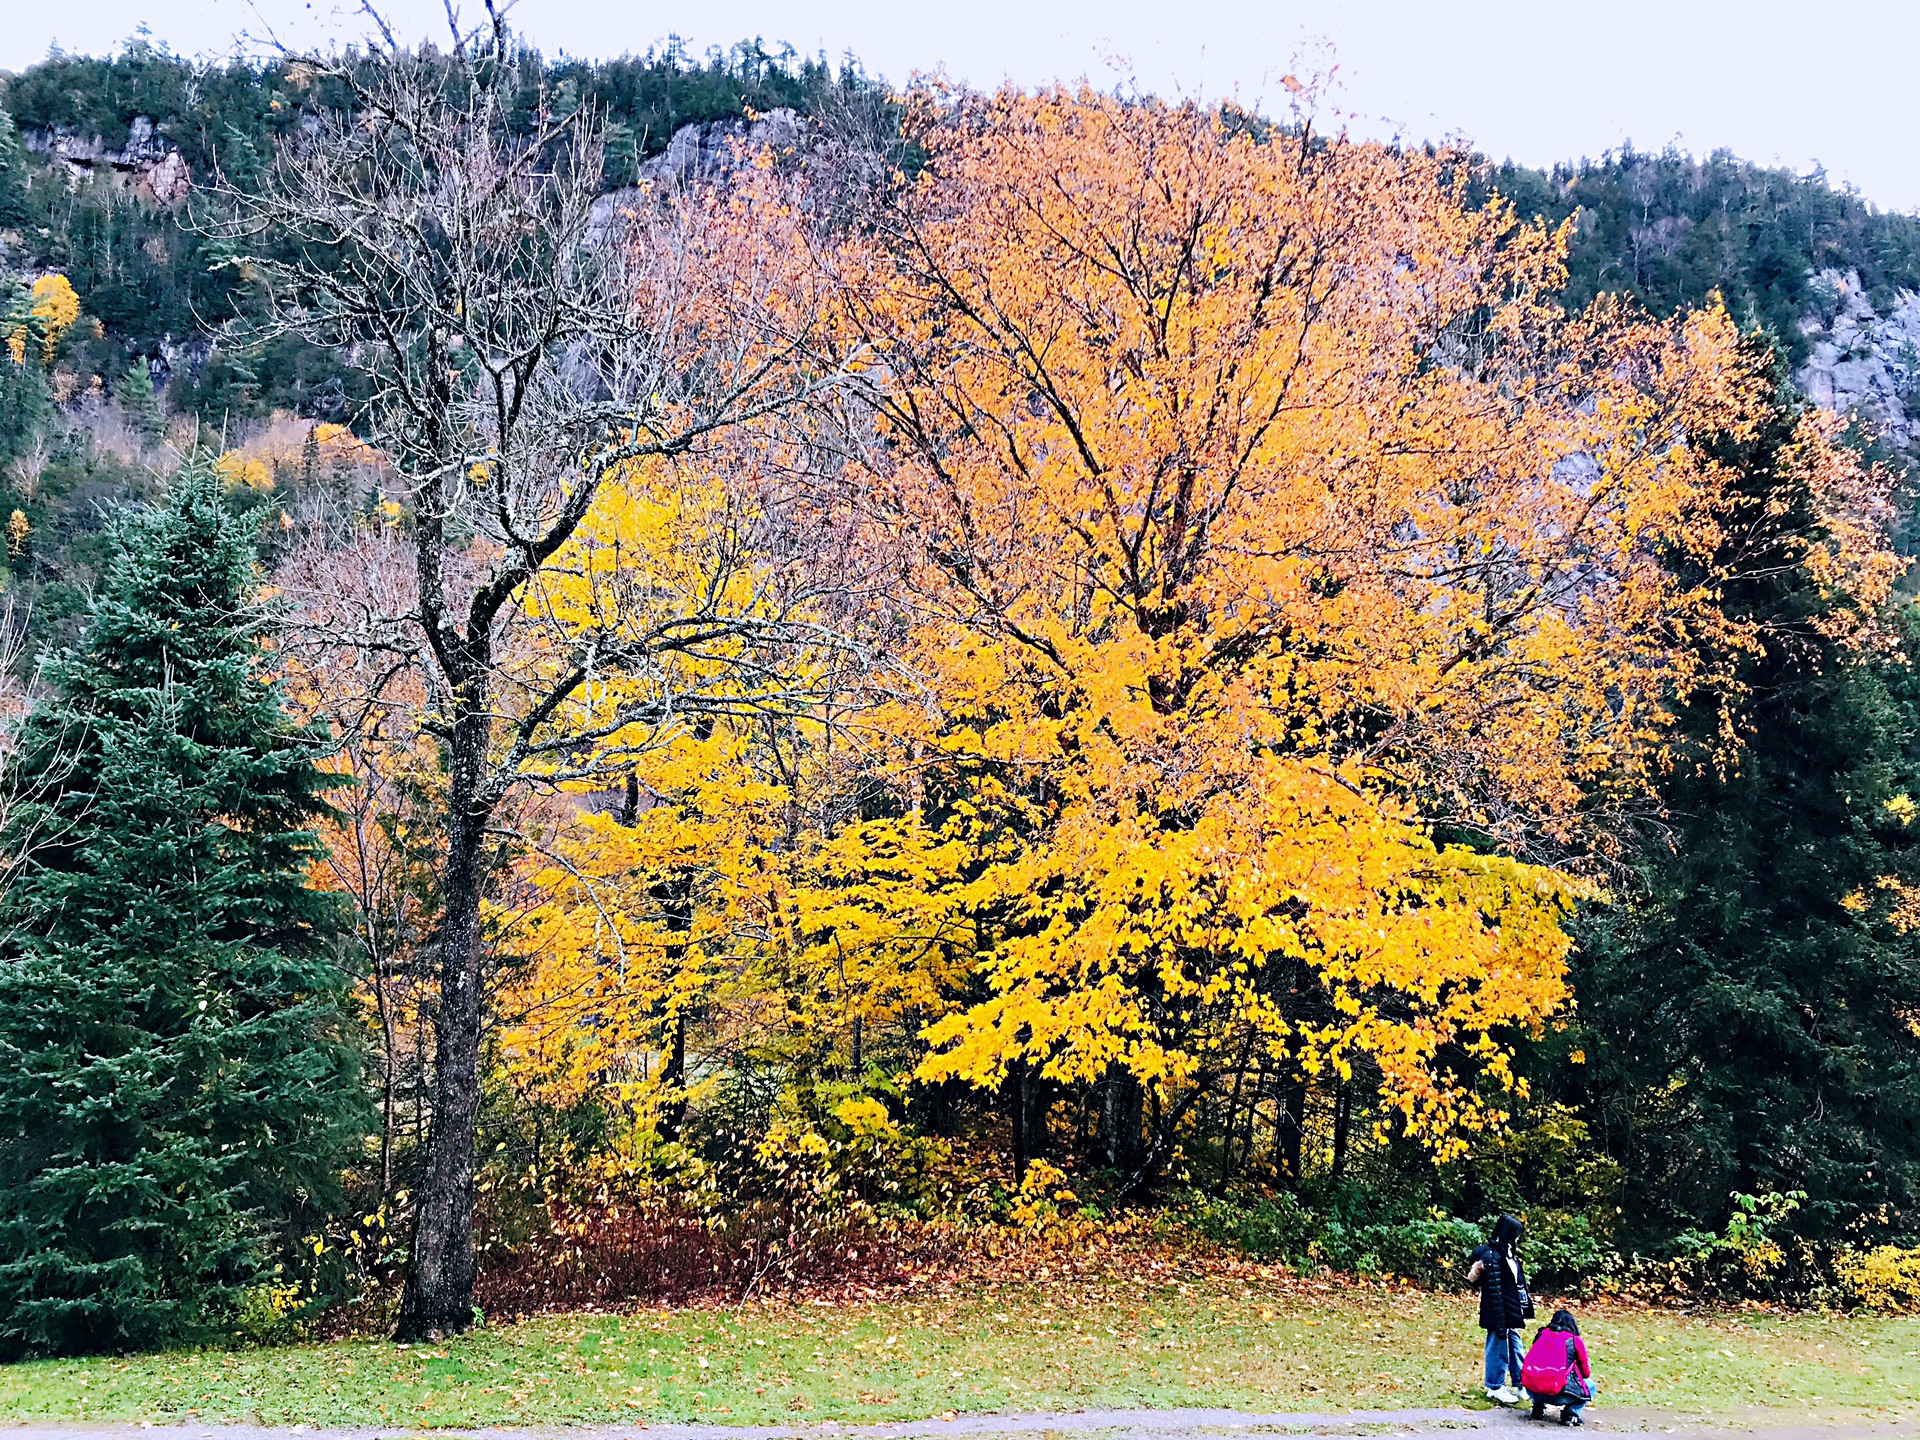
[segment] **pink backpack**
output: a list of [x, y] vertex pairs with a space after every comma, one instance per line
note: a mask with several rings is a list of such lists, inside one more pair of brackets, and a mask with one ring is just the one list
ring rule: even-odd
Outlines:
[[1567, 1391], [1569, 1375], [1573, 1369], [1574, 1335], [1544, 1328], [1536, 1337], [1523, 1361], [1522, 1382], [1526, 1390], [1534, 1396], [1552, 1398]]

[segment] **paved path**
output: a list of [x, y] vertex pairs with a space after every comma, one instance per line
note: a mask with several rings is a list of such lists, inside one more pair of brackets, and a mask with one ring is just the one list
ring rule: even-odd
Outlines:
[[[391, 1426], [374, 1428], [274, 1427], [234, 1424], [0, 1424], [0, 1440], [430, 1440], [730, 1440], [933, 1440], [937, 1437], [1002, 1437], [1006, 1440], [1062, 1440], [1070, 1435], [1096, 1440], [1257, 1440], [1261, 1437], [1365, 1436], [1385, 1440], [1472, 1433], [1476, 1440], [1549, 1440], [1564, 1433], [1556, 1424], [1535, 1424], [1519, 1412], [1442, 1409], [1360, 1411], [1332, 1414], [1251, 1412], [1226, 1409], [1135, 1410], [1113, 1409], [1054, 1413], [971, 1415], [869, 1425], [843, 1425], [836, 1422], [765, 1426], [681, 1424], [555, 1427], [542, 1429], [449, 1428], [424, 1431]], [[1920, 1440], [1920, 1420], [1903, 1417], [1875, 1420], [1796, 1415], [1779, 1410], [1709, 1416], [1640, 1408], [1596, 1408], [1585, 1428], [1602, 1433], [1687, 1437], [1753, 1436], [1761, 1440]]]

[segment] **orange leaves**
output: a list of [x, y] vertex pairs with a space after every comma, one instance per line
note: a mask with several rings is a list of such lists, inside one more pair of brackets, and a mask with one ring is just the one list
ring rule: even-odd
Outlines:
[[[1493, 853], [1601, 842], [1605, 795], [1635, 788], [1676, 702], [1740, 639], [1714, 604], [1725, 474], [1706, 441], [1752, 435], [1769, 393], [1723, 310], [1656, 325], [1609, 303], [1569, 319], [1552, 304], [1566, 236], [1519, 223], [1507, 205], [1464, 206], [1464, 159], [1270, 134], [1233, 116], [1060, 91], [996, 96], [926, 128], [927, 168], [852, 269], [845, 325], [877, 357], [886, 451], [874, 484], [915, 544], [913, 657], [938, 697], [940, 722], [922, 741], [933, 772], [998, 815], [1006, 847], [963, 886], [967, 906], [997, 926], [981, 962], [992, 996], [935, 1024], [925, 1074], [992, 1084], [1016, 1058], [1079, 1081], [1120, 1063], [1170, 1096], [1204, 1084], [1236, 1052], [1309, 1074], [1371, 1055], [1408, 1127], [1445, 1149], [1479, 1117], [1472, 1070], [1505, 1081], [1502, 1035], [1539, 1024], [1565, 1001], [1563, 918], [1581, 888], [1556, 871], [1434, 842], [1437, 824]], [[1871, 523], [1835, 552], [1871, 557]]]
[[[1449, 786], [1451, 816], [1483, 829], [1520, 786], [1529, 815], [1565, 821], [1588, 780], [1632, 757], [1684, 647], [1617, 643], [1622, 628], [1650, 637], [1677, 608], [1704, 618], [1708, 605], [1677, 587], [1657, 550], [1712, 552], [1714, 477], [1675, 438], [1746, 422], [1757, 404], [1724, 315], [1699, 317], [1679, 339], [1609, 312], [1563, 324], [1541, 298], [1559, 280], [1558, 242], [1499, 207], [1461, 209], [1457, 161], [1344, 144], [1307, 152], [1226, 129], [1215, 116], [1055, 94], [999, 97], [977, 126], [936, 133], [930, 175], [896, 223], [890, 252], [857, 274], [850, 321], [885, 360], [896, 386], [882, 403], [895, 436], [916, 458], [882, 477], [899, 522], [931, 537], [920, 579], [945, 616], [1007, 642], [1009, 654], [971, 653], [975, 693], [1012, 683], [1085, 689], [1103, 737], [1138, 723], [1119, 743], [1190, 744], [1176, 713], [1269, 712], [1268, 695], [1285, 693], [1290, 743], [1403, 769], [1405, 783]], [[1625, 704], [1628, 723], [1587, 723]]]
[[[623, 472], [532, 606], [572, 633], [617, 637], [706, 595], [721, 647], [661, 662], [683, 692], [735, 666], [772, 610], [810, 626], [859, 614], [911, 672], [890, 703], [838, 721], [802, 672], [776, 727], [728, 714], [698, 743], [604, 731], [658, 802], [631, 826], [585, 821], [535, 926], [580, 965], [541, 982], [610, 1005], [606, 966], [643, 953], [629, 1021], [576, 1025], [579, 1044], [615, 1048], [688, 1005], [812, 1037], [919, 1029], [921, 1078], [997, 1086], [1012, 1066], [1074, 1084], [1126, 1069], [1172, 1121], [1225, 1073], [1380, 1077], [1380, 1106], [1443, 1156], [1496, 1116], [1513, 1040], [1566, 1005], [1567, 914], [1590, 891], [1569, 858], [1605, 846], [1617, 801], [1643, 795], [1679, 702], [1730, 676], [1730, 657], [1755, 638], [1718, 603], [1739, 556], [1726, 454], [1761, 433], [1770, 382], [1720, 307], [1659, 324], [1608, 300], [1570, 317], [1555, 306], [1567, 233], [1522, 223], [1504, 202], [1467, 206], [1465, 159], [1270, 132], [1240, 117], [1055, 90], [911, 111], [926, 168], [840, 255], [829, 362], [870, 408], [836, 420], [852, 462], [833, 481], [865, 504], [843, 553], [892, 558], [878, 603], [801, 605], [758, 559], [753, 497], [806, 446], [771, 446], [725, 472], [717, 454]], [[1883, 484], [1810, 420], [1788, 464], [1823, 517], [1815, 573], [1868, 607], [1888, 592]], [[582, 723], [643, 697], [597, 681], [581, 691]], [[664, 931], [660, 895], [669, 876], [696, 877], [697, 900]], [[811, 312], [823, 290], [764, 276], [753, 282]]]

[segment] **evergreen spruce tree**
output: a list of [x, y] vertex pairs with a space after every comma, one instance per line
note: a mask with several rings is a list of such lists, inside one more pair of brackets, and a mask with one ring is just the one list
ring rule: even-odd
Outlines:
[[153, 385], [149, 364], [144, 356], [137, 356], [116, 389], [115, 397], [143, 434], [149, 437], [157, 435], [161, 427], [160, 404]]
[[1662, 786], [1668, 824], [1649, 836], [1616, 903], [1591, 916], [1574, 966], [1580, 1018], [1570, 1041], [1587, 1062], [1560, 1072], [1567, 1096], [1582, 1103], [1596, 1138], [1624, 1168], [1625, 1243], [1656, 1248], [1681, 1229], [1721, 1227], [1733, 1192], [1806, 1191], [1796, 1223], [1807, 1234], [1832, 1238], [1860, 1216], [1879, 1211], [1899, 1234], [1920, 1231], [1920, 1048], [1912, 1027], [1920, 1009], [1920, 934], [1895, 923], [1884, 881], [1920, 882], [1920, 624], [1906, 620], [1907, 655], [1888, 661], [1849, 652], [1816, 623], [1831, 600], [1800, 563], [1793, 542], [1818, 530], [1805, 494], [1786, 506], [1776, 463], [1796, 417], [1784, 402], [1765, 434], [1725, 458], [1738, 464], [1750, 487], [1731, 528], [1749, 548], [1747, 580], [1724, 587], [1728, 612], [1764, 622], [1764, 644], [1743, 666], [1745, 745], [1732, 768], [1717, 761], [1717, 705], [1700, 696], [1675, 738], [1680, 761]]
[[181, 474], [161, 506], [121, 519], [81, 645], [50, 661], [51, 697], [24, 724], [5, 840], [0, 939], [0, 1352], [66, 1352], [154, 1345], [215, 1323], [286, 1242], [314, 1227], [337, 1197], [339, 1169], [366, 1116], [356, 1054], [343, 1023], [343, 979], [332, 958], [339, 920], [332, 897], [307, 888], [304, 874], [320, 845], [311, 827], [330, 779], [314, 763], [323, 737], [292, 722], [270, 680], [263, 642], [271, 617], [257, 601], [253, 545], [226, 510], [211, 466], [198, 461]]
[[23, 150], [15, 121], [6, 107], [0, 104], [0, 226], [20, 224], [27, 217], [26, 190], [26, 173]]

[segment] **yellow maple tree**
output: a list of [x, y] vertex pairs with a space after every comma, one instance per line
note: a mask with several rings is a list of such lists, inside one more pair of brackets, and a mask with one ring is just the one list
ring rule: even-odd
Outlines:
[[[909, 654], [938, 703], [896, 711], [899, 774], [964, 798], [998, 838], [959, 885], [957, 905], [989, 926], [978, 965], [988, 994], [932, 1023], [920, 1076], [998, 1087], [1015, 1065], [1064, 1084], [1122, 1071], [1149, 1089], [1163, 1158], [1185, 1113], [1237, 1066], [1344, 1075], [1361, 1056], [1379, 1069], [1382, 1107], [1443, 1156], [1497, 1114], [1513, 1034], [1542, 1026], [1565, 1004], [1566, 914], [1587, 888], [1559, 859], [1606, 837], [1590, 820], [1657, 767], [1674, 706], [1746, 639], [1716, 606], [1725, 474], [1705, 441], [1752, 434], [1769, 388], [1719, 307], [1658, 323], [1609, 300], [1573, 316], [1557, 307], [1566, 232], [1523, 222], [1503, 200], [1467, 204], [1465, 158], [1271, 130], [1250, 117], [1059, 90], [920, 104], [924, 169], [848, 260], [843, 336], [866, 354], [880, 432], [869, 481], [917, 614]], [[1834, 573], [1880, 584], [1879, 532], [1868, 523], [1832, 534]], [[1827, 480], [1836, 496], [1848, 466], [1810, 432]]]
[[[791, 565], [807, 544], [768, 529], [768, 478], [804, 464], [775, 444], [628, 468], [526, 606], [550, 625], [527, 673], [691, 625], [700, 637], [642, 672], [611, 665], [579, 691], [566, 729], [597, 747], [554, 754], [550, 775], [579, 807], [528, 860], [502, 1043], [524, 1081], [555, 1104], [612, 1094], [642, 1139], [667, 1132], [730, 1056], [773, 1045], [791, 1066], [857, 1075], [879, 1049], [927, 1083], [1090, 1085], [1124, 1075], [1149, 1101], [1147, 1168], [1167, 1160], [1193, 1107], [1249, 1074], [1327, 1088], [1368, 1070], [1379, 1121], [1447, 1156], [1502, 1115], [1514, 1041], [1567, 1006], [1568, 915], [1596, 890], [1577, 859], [1608, 847], [1617, 802], [1644, 798], [1686, 697], [1731, 693], [1731, 658], [1755, 639], [1719, 602], [1740, 560], [1715, 441], [1751, 437], [1772, 403], [1762, 366], [1719, 306], [1660, 322], [1611, 299], [1571, 315], [1557, 305], [1567, 232], [1525, 222], [1501, 199], [1469, 205], [1464, 158], [1263, 129], [1244, 117], [1056, 91], [914, 104], [925, 169], [837, 257], [839, 367], [864, 387], [845, 483], [864, 560], [885, 556], [884, 602], [866, 617], [907, 667], [884, 701], [832, 718], [831, 647], [793, 643], [847, 621]], [[1883, 482], [1808, 418], [1786, 460], [1824, 521], [1806, 557], [1859, 637], [1892, 582]], [[625, 792], [606, 790], [609, 760], [627, 767]]]
[[[846, 576], [785, 521], [774, 541], [765, 475], [781, 467], [762, 447], [736, 445], [689, 462], [631, 466], [612, 481], [531, 606], [552, 622], [554, 635], [595, 636], [602, 645], [685, 626], [690, 638], [648, 672], [610, 672], [583, 690], [571, 730], [599, 736], [599, 755], [561, 757], [554, 776], [576, 808], [530, 847], [519, 872], [525, 892], [496, 906], [523, 963], [508, 972], [497, 997], [501, 1054], [526, 1094], [559, 1109], [597, 1096], [629, 1120], [615, 1158], [627, 1165], [660, 1139], [676, 1139], [684, 1112], [713, 1084], [720, 1060], [751, 1052], [775, 1058], [794, 1076], [862, 1073], [869, 1060], [916, 1051], [920, 1027], [943, 1012], [977, 947], [951, 886], [975, 852], [963, 826], [929, 824], [917, 811], [862, 819], [852, 794], [866, 742], [847, 744], [835, 707], [855, 710], [842, 636], [828, 611]], [[564, 662], [546, 648], [529, 654], [530, 667]]]
[[598, 1090], [633, 1118], [635, 1137], [672, 1136], [700, 1081], [687, 1051], [692, 1021], [708, 1049], [736, 1049], [783, 1026], [794, 984], [787, 967], [794, 917], [786, 899], [796, 838], [795, 782], [773, 760], [808, 748], [796, 736], [829, 686], [832, 649], [811, 644], [820, 628], [808, 581], [777, 561], [765, 471], [780, 467], [759, 445], [631, 466], [610, 479], [581, 529], [526, 603], [542, 622], [521, 661], [529, 674], [644, 650], [651, 664], [606, 664], [570, 700], [569, 734], [584, 737], [540, 763], [577, 808], [530, 847], [521, 871], [528, 895], [512, 916], [512, 947], [527, 960], [500, 988], [500, 1042], [510, 1068], [545, 1103], [562, 1107]]

